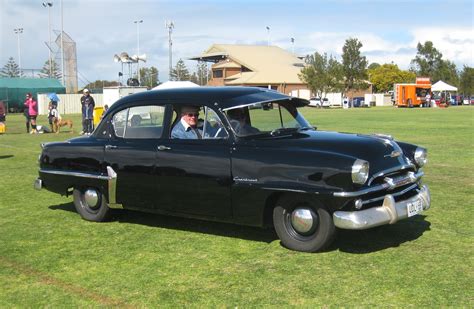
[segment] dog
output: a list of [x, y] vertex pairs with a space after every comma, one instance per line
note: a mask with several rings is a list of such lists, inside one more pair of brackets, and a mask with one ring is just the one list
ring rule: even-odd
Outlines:
[[68, 126], [71, 131], [72, 134], [73, 132], [73, 121], [69, 119], [63, 119], [54, 117], [52, 122], [52, 126], [53, 132], [58, 134], [60, 132], [60, 128]]

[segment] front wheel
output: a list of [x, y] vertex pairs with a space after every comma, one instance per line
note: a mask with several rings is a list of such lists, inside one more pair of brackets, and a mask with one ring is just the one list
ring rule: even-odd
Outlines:
[[98, 189], [94, 188], [74, 188], [73, 195], [74, 203], [76, 210], [81, 216], [84, 220], [99, 222], [105, 221], [109, 219], [111, 211], [107, 204], [105, 196]]
[[315, 252], [324, 250], [327, 246], [331, 244], [335, 236], [336, 230], [331, 216], [329, 212], [323, 208], [321, 204], [317, 201], [303, 197], [287, 195], [280, 199], [273, 212], [273, 221], [276, 232], [284, 246], [293, 250], [307, 252]]

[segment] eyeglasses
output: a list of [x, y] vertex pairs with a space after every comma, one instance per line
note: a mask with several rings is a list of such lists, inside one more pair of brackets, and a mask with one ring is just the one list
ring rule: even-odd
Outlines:
[[199, 115], [199, 113], [186, 113], [185, 115], [188, 117], [198, 117]]

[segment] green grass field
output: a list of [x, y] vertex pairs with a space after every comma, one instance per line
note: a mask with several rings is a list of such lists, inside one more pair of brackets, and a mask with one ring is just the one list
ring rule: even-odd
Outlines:
[[[306, 108], [302, 111], [308, 120], [320, 130], [390, 134], [399, 140], [416, 143], [429, 149], [429, 158], [424, 180], [430, 187], [432, 195], [432, 208], [423, 214], [393, 225], [365, 231], [340, 231], [337, 239], [328, 251], [316, 255], [290, 251], [282, 247], [274, 232], [270, 230], [139, 213], [123, 210], [114, 213], [114, 219], [107, 223], [93, 223], [82, 220], [75, 211], [71, 199], [44, 191], [35, 191], [32, 184], [37, 175], [40, 143], [67, 139], [77, 135], [69, 133], [28, 135], [21, 115], [7, 115], [7, 134], [0, 135], [0, 307], [66, 307], [75, 306], [113, 307], [176, 307], [181, 306], [204, 307], [259, 307], [263, 306], [348, 307], [474, 307], [474, 107], [452, 107], [447, 109], [406, 109], [380, 108], [341, 110], [322, 110]], [[80, 115], [73, 115], [76, 133], [80, 131]], [[40, 117], [40, 123], [47, 124], [46, 117]]]

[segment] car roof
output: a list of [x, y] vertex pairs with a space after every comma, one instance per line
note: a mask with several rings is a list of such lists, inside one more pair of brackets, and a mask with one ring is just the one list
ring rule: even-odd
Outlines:
[[183, 105], [213, 105], [217, 102], [219, 108], [225, 109], [262, 102], [281, 101], [287, 100], [297, 107], [301, 107], [310, 103], [304, 99], [291, 97], [276, 91], [264, 88], [254, 87], [232, 87], [226, 86], [224, 87], [196, 87], [153, 90], [138, 93], [127, 96], [114, 103], [110, 108], [111, 112], [124, 106], [131, 106], [140, 104], [144, 101], [153, 101], [157, 100], [164, 101], [169, 101], [169, 103]]

